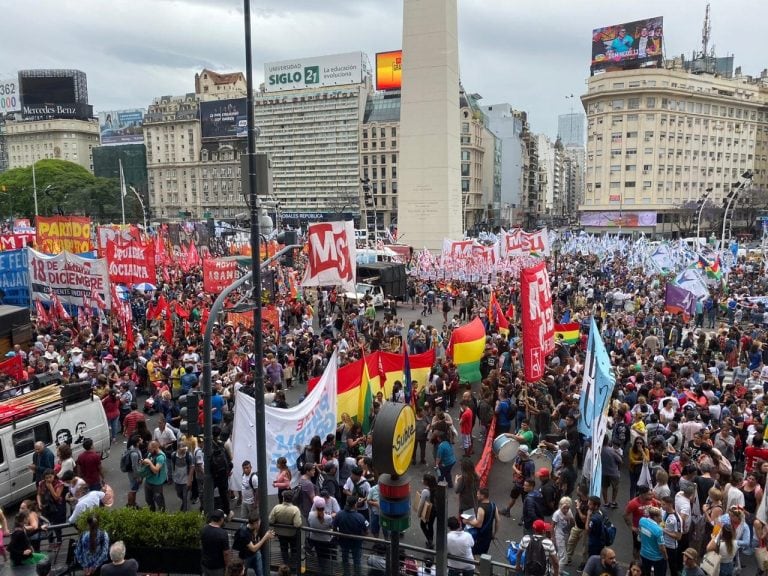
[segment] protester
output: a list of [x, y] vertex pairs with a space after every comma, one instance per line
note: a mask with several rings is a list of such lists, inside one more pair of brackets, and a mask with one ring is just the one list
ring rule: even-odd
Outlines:
[[109, 556], [111, 563], [101, 565], [101, 576], [137, 576], [139, 566], [136, 559], [125, 559], [126, 551], [125, 544], [121, 541], [117, 541], [110, 546], [109, 551]]

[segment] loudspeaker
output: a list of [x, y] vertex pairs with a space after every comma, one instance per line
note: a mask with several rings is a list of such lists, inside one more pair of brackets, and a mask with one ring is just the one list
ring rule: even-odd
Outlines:
[[46, 386], [60, 384], [61, 382], [61, 374], [58, 372], [54, 372], [52, 373], [45, 373], [37, 375], [34, 377], [30, 385], [30, 390], [36, 390], [42, 388]]

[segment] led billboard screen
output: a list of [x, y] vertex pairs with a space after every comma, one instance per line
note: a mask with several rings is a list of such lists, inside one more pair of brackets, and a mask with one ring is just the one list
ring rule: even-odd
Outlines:
[[399, 90], [401, 86], [402, 60], [402, 50], [385, 52], [376, 54], [376, 90]]
[[143, 121], [144, 111], [140, 109], [129, 109], [127, 110], [116, 110], [99, 112], [100, 137], [102, 145], [133, 144], [139, 144], [143, 143]]
[[661, 65], [663, 51], [662, 47], [663, 39], [663, 17], [657, 17], [604, 27], [593, 30], [592, 39], [592, 52], [591, 73], [613, 69], [635, 68], [653, 65]]
[[245, 98], [224, 100], [206, 101], [200, 103], [201, 135], [203, 139], [218, 138], [247, 138], [247, 106]]

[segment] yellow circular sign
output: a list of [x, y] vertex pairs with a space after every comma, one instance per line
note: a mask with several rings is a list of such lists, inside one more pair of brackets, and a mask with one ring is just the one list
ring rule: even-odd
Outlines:
[[392, 440], [392, 463], [395, 474], [401, 475], [405, 473], [411, 464], [413, 453], [415, 449], [415, 415], [412, 407], [408, 405], [404, 405], [401, 410], [394, 425], [394, 430]]

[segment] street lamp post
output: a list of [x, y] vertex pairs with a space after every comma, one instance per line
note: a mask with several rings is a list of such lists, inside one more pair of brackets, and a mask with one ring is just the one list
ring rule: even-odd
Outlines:
[[700, 237], [700, 233], [701, 221], [703, 210], [708, 200], [709, 195], [713, 190], [711, 187], [706, 189], [705, 193], [703, 194], [698, 203], [697, 225], [696, 232], [696, 240], [697, 252], [698, 250], [698, 238]]
[[723, 217], [723, 223], [720, 246], [720, 253], [724, 255], [725, 247], [724, 249], [725, 243], [726, 231], [728, 220], [728, 213], [731, 207], [740, 194], [752, 180], [753, 174], [749, 169], [741, 175], [742, 180], [730, 191], [727, 197], [727, 202]]

